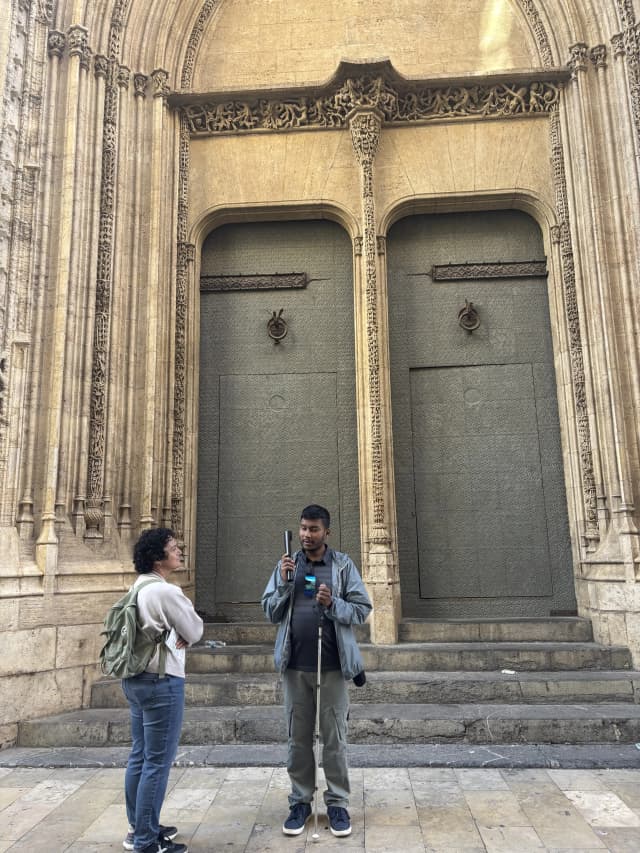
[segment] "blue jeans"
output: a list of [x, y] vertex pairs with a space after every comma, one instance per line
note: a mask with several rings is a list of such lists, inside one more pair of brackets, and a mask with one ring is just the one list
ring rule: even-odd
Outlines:
[[130, 708], [132, 745], [125, 776], [126, 811], [130, 826], [134, 829], [135, 850], [141, 850], [158, 840], [160, 813], [166, 790], [170, 769], [176, 754], [181, 731], [184, 707], [184, 678], [167, 675], [161, 678], [155, 673], [144, 672], [139, 675], [123, 680], [122, 687]]

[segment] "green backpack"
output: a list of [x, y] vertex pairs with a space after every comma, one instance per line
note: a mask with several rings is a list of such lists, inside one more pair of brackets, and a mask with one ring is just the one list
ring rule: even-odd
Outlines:
[[104, 628], [101, 633], [106, 639], [100, 653], [100, 661], [102, 673], [120, 678], [127, 678], [143, 673], [156, 651], [160, 645], [159, 676], [163, 677], [165, 673], [166, 649], [164, 642], [168, 632], [163, 632], [157, 636], [152, 636], [140, 626], [137, 616], [137, 598], [139, 590], [144, 586], [160, 580], [151, 578], [133, 587], [109, 609], [104, 621]]

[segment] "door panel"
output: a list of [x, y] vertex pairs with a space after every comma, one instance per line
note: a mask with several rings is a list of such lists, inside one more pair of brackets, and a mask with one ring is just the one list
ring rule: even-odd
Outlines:
[[[539, 616], [575, 611], [575, 601], [546, 279], [540, 276], [448, 280], [432, 275], [434, 265], [473, 263], [475, 269], [498, 262], [545, 262], [540, 229], [528, 215], [512, 210], [410, 217], [395, 224], [387, 239], [390, 344], [395, 474], [403, 612], [406, 616], [453, 617]], [[458, 313], [468, 299], [479, 311], [480, 327], [470, 334], [458, 325]]]

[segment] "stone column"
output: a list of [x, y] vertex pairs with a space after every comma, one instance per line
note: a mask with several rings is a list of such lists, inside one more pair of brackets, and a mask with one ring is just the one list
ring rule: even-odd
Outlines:
[[45, 334], [50, 342], [47, 352], [47, 366], [43, 377], [47, 402], [44, 461], [44, 485], [42, 501], [41, 529], [36, 544], [36, 562], [44, 576], [45, 592], [53, 592], [58, 556], [58, 538], [56, 530], [56, 505], [60, 472], [60, 449], [63, 425], [65, 367], [66, 363], [66, 335], [73, 264], [73, 246], [76, 185], [76, 170], [81, 80], [82, 45], [86, 42], [86, 30], [78, 25], [69, 29], [73, 47], [69, 54], [66, 81], [65, 101], [67, 105], [64, 124], [61, 130], [61, 165], [56, 210], [59, 220], [56, 236], [56, 250], [53, 254], [57, 260], [51, 281], [52, 305], [50, 321]]
[[353, 146], [361, 174], [361, 209], [362, 253], [355, 256], [354, 271], [356, 339], [356, 382], [357, 394], [363, 577], [372, 599], [373, 607], [371, 634], [373, 643], [397, 643], [400, 600], [398, 567], [389, 366], [387, 290], [384, 270], [380, 266], [377, 252], [373, 165], [378, 146], [382, 123], [381, 115], [375, 110], [356, 108], [349, 118]]
[[157, 524], [158, 498], [157, 482], [154, 483], [156, 434], [157, 419], [159, 415], [158, 395], [159, 391], [158, 371], [161, 360], [161, 348], [167, 344], [160, 339], [161, 319], [159, 315], [162, 266], [161, 246], [162, 242], [162, 223], [163, 197], [166, 190], [166, 176], [164, 167], [163, 146], [168, 73], [161, 69], [155, 69], [150, 76], [154, 88], [151, 124], [151, 137], [153, 141], [150, 168], [150, 193], [148, 199], [148, 208], [151, 213], [149, 228], [146, 293], [146, 333], [147, 339], [145, 373], [144, 416], [142, 443], [143, 452], [142, 461], [140, 524], [141, 529], [149, 528]]

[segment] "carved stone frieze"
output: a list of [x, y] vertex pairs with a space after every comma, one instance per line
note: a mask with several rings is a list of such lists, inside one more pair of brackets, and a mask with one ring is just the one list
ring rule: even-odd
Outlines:
[[478, 82], [458, 83], [446, 86], [386, 80], [385, 75], [364, 75], [344, 80], [338, 87], [319, 94], [304, 93], [281, 99], [254, 97], [187, 103], [183, 95], [171, 97], [171, 102], [180, 105], [192, 135], [206, 135], [249, 131], [286, 130], [316, 127], [333, 129], [346, 128], [351, 112], [357, 108], [370, 108], [379, 112], [384, 123], [410, 123], [469, 118], [520, 117], [550, 112], [558, 102], [559, 90], [555, 82], [532, 80], [509, 82]]
[[546, 261], [530, 261], [524, 262], [467, 263], [459, 264], [433, 265], [431, 272], [432, 280], [457, 280], [518, 278], [535, 277], [542, 277], [547, 276]]
[[241, 290], [245, 291], [254, 290], [297, 289], [306, 287], [308, 279], [306, 273], [292, 273], [288, 274], [232, 276], [200, 276], [200, 290], [204, 292], [220, 292]]

